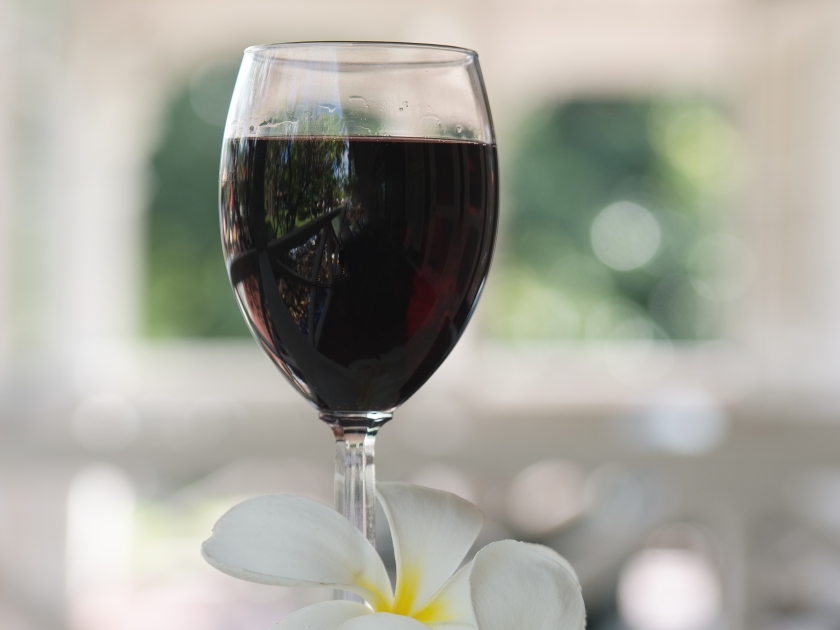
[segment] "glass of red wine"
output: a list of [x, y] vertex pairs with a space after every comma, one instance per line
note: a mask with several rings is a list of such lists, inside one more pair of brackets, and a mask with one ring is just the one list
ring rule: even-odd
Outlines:
[[313, 404], [336, 437], [336, 508], [374, 542], [374, 439], [379, 428], [438, 368], [456, 344], [474, 310], [486, 278], [494, 246], [498, 212], [497, 158], [492, 121], [477, 57], [473, 51], [453, 47], [395, 43], [318, 42], [254, 46], [245, 51], [226, 124], [220, 172], [220, 211], [224, 256], [237, 301], [257, 342], [291, 383]]

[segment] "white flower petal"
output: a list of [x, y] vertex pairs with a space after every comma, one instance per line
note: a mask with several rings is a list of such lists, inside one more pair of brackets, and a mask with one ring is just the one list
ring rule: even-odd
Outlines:
[[469, 573], [471, 568], [471, 563], [458, 570], [431, 599], [425, 608], [415, 614], [416, 618], [424, 623], [434, 630], [459, 630], [463, 628], [475, 628], [476, 624], [470, 597]]
[[273, 626], [272, 630], [336, 630], [347, 621], [356, 617], [371, 614], [371, 610], [362, 604], [350, 601], [339, 600], [319, 603], [301, 609], [288, 615], [285, 619]]
[[352, 619], [343, 624], [339, 630], [429, 630], [428, 626], [412, 618], [400, 615], [389, 613], [375, 613], [369, 615]]
[[470, 578], [472, 602], [479, 630], [581, 630], [585, 623], [585, 610], [580, 588], [573, 576], [556, 560], [524, 543], [513, 541], [502, 541], [489, 544], [474, 557]]
[[422, 609], [433, 595], [458, 567], [479, 533], [484, 519], [479, 509], [470, 503], [452, 494], [404, 483], [379, 483], [378, 488], [379, 497], [390, 525], [394, 543], [397, 577], [393, 612], [408, 615]]
[[525, 543], [531, 548], [545, 556], [561, 564], [572, 576], [577, 584], [580, 585], [580, 581], [574, 569], [567, 559], [551, 548], [546, 546], [532, 543]]
[[333, 586], [356, 593], [375, 607], [388, 607], [392, 601], [390, 583], [382, 561], [362, 534], [337, 512], [315, 501], [294, 495], [270, 495], [249, 500], [235, 506], [219, 519], [213, 529], [213, 534], [202, 546], [202, 554], [211, 565], [232, 576], [259, 583], [288, 586]]

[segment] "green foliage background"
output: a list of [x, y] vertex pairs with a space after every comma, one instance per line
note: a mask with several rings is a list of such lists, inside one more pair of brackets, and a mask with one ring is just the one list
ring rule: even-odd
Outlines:
[[250, 336], [236, 303], [226, 274], [219, 233], [218, 178], [224, 119], [235, 79], [235, 68], [226, 64], [217, 64], [199, 70], [190, 82], [174, 96], [168, 109], [162, 141], [151, 162], [155, 186], [147, 218], [145, 310], [145, 333], [153, 337], [237, 337]]
[[[653, 100], [576, 101], [538, 111], [527, 124], [509, 171], [501, 175], [512, 183], [512, 213], [500, 258], [495, 266], [486, 309], [491, 333], [502, 338], [528, 339], [638, 336], [640, 327], [621, 327], [622, 322], [637, 320], [648, 336], [687, 340], [714, 337], [720, 308], [696, 290], [697, 245], [719, 228], [733, 172], [734, 132], [723, 109], [704, 101], [661, 102]], [[590, 233], [594, 219], [607, 205], [620, 201], [630, 201], [650, 210], [661, 230], [661, 245], [651, 261], [636, 270], [620, 271], [605, 265], [593, 252]]]

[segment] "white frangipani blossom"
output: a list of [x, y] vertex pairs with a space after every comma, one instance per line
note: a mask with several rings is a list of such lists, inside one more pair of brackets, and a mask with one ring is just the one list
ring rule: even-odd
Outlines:
[[343, 589], [361, 596], [368, 605], [350, 601], [329, 601], [306, 607], [286, 617], [273, 630], [516, 630], [583, 630], [585, 611], [578, 581], [566, 560], [549, 548], [509, 540], [492, 543], [480, 551], [471, 562], [458, 569], [481, 529], [483, 518], [477, 507], [452, 494], [403, 483], [379, 483], [378, 494], [392, 531], [397, 571], [396, 587], [391, 587], [384, 564], [364, 536], [337, 512], [315, 501], [292, 495], [272, 495], [244, 501], [227, 512], [215, 525], [212, 536], [203, 544], [202, 553], [210, 564], [229, 575], [260, 583], [287, 586], [319, 586]]

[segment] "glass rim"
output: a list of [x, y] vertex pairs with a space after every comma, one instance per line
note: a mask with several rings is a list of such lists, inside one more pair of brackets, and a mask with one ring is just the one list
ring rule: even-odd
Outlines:
[[[468, 48], [449, 45], [409, 42], [380, 41], [376, 40], [368, 41], [360, 40], [358, 41], [307, 41], [285, 42], [253, 45], [246, 48], [243, 54], [260, 55], [283, 50], [329, 48], [339, 49], [362, 48], [366, 47], [381, 50], [399, 50], [436, 51], [440, 53], [448, 53], [452, 57], [445, 59], [411, 60], [380, 60], [362, 61], [356, 60], [342, 63], [353, 65], [408, 65], [412, 66], [421, 65], [444, 66], [452, 64], [475, 62], [478, 58], [477, 52]], [[290, 59], [287, 61], [309, 63], [317, 60]]]

